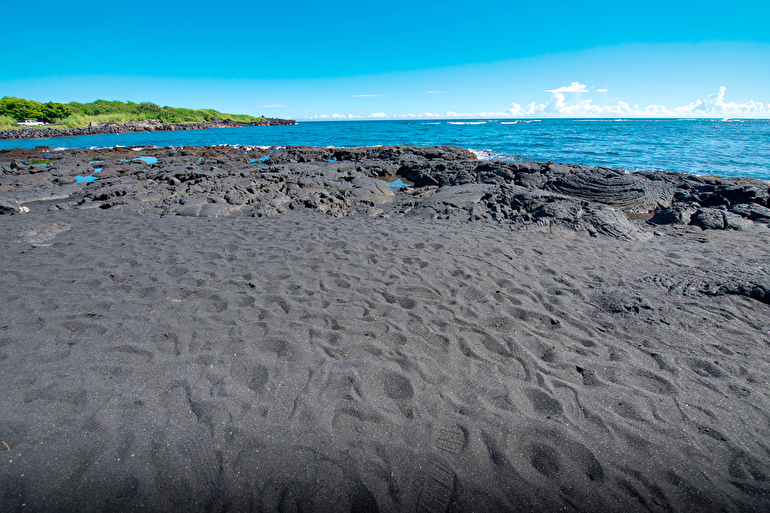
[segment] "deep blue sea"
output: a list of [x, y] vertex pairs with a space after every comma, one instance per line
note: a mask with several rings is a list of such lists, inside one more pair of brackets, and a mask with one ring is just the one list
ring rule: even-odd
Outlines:
[[703, 175], [742, 176], [770, 180], [770, 120], [668, 119], [621, 120], [575, 119], [535, 120], [480, 120], [452, 120], [356, 121], [301, 122], [294, 126], [249, 127], [167, 132], [146, 132], [28, 140], [0, 140], [0, 149], [45, 146], [72, 148], [123, 146], [191, 146], [223, 144], [253, 146], [275, 146], [298, 145], [331, 146], [391, 145], [396, 144], [427, 146], [452, 145], [475, 150], [482, 158], [547, 161], [617, 168], [628, 170], [667, 170]]

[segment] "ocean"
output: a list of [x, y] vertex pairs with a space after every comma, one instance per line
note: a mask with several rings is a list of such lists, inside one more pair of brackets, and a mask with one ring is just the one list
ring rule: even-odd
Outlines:
[[130, 133], [44, 139], [0, 141], [0, 149], [46, 146], [70, 148], [125, 146], [191, 146], [210, 145], [275, 146], [302, 145], [343, 147], [399, 144], [423, 146], [450, 145], [471, 149], [484, 159], [549, 161], [624, 169], [628, 171], [659, 170], [682, 172], [700, 175], [739, 176], [770, 180], [770, 120], [695, 119], [569, 119], [517, 120], [505, 119], [449, 120], [412, 120], [300, 122], [293, 126], [247, 127], [187, 131]]

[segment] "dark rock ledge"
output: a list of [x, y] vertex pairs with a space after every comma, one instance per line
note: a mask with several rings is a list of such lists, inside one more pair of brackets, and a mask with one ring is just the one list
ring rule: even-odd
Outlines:
[[[665, 225], [691, 230], [766, 230], [770, 224], [769, 183], [753, 179], [706, 177], [664, 172], [636, 172], [563, 164], [517, 161], [483, 161], [467, 150], [453, 147], [411, 147], [401, 146], [334, 148], [291, 146], [279, 149], [215, 147], [166, 148], [137, 151], [125, 148], [94, 150], [5, 150], [0, 153], [0, 213], [21, 213], [25, 207], [55, 209], [129, 206], [135, 210], [160, 214], [202, 217], [278, 215], [292, 209], [309, 209], [334, 217], [360, 215], [502, 223], [515, 230], [555, 233], [565, 236], [605, 236], [628, 241], [645, 241]], [[76, 177], [93, 174], [95, 165], [103, 169], [94, 183], [76, 183]], [[386, 183], [398, 178], [414, 186], [393, 191]], [[143, 154], [158, 157], [158, 162], [150, 165], [133, 159]], [[44, 157], [43, 164], [29, 164]]]
[[58, 128], [28, 128], [0, 131], [0, 139], [19, 139], [65, 137], [73, 136], [115, 133], [138, 132], [193, 130], [249, 126], [263, 126], [294, 125], [297, 121], [275, 118], [267, 118], [263, 121], [244, 123], [228, 120], [222, 120], [206, 123], [164, 123], [156, 120], [132, 121], [124, 124], [108, 123], [92, 124], [91, 126], [68, 129]]

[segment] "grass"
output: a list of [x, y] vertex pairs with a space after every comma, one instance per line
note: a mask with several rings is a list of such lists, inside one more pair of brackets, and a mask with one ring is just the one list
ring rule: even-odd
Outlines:
[[110, 114], [90, 115], [74, 114], [62, 120], [56, 124], [68, 128], [87, 126], [91, 123], [107, 123], [112, 122], [122, 124], [131, 121], [136, 121], [142, 119], [141, 116], [128, 113], [114, 113]]
[[4, 116], [0, 115], [0, 130], [5, 130], [19, 127], [19, 126], [14, 118], [8, 116]]

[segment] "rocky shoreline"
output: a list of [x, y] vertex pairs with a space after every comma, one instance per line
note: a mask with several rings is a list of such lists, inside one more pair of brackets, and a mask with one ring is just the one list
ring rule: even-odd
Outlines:
[[[573, 233], [591, 236], [603, 235], [623, 240], [644, 240], [652, 237], [651, 227], [662, 225], [687, 225], [703, 229], [741, 230], [770, 225], [769, 183], [755, 179], [710, 177], [660, 171], [627, 173], [622, 170], [540, 162], [478, 160], [474, 153], [460, 148], [391, 146], [347, 148], [292, 147], [123, 148], [54, 151], [50, 148], [0, 150], [0, 195], [6, 204], [15, 201], [19, 204], [54, 197], [68, 199], [54, 208], [110, 208], [121, 205], [134, 205], [166, 215], [216, 217], [230, 215], [265, 216], [279, 214], [289, 209], [308, 208], [336, 217], [354, 214], [362, 206], [384, 215], [402, 215], [503, 223], [517, 230]], [[75, 185], [75, 176], [92, 174], [99, 167], [98, 181]], [[385, 181], [399, 178], [409, 186], [395, 192]], [[135, 158], [143, 155], [159, 159], [151, 165]]]
[[104, 123], [92, 124], [86, 127], [78, 127], [70, 129], [60, 128], [25, 128], [0, 131], [0, 140], [6, 140], [62, 137], [116, 133], [192, 130], [215, 128], [228, 128], [248, 126], [280, 126], [297, 124], [295, 120], [274, 118], [267, 118], [263, 121], [245, 123], [229, 120], [222, 120], [206, 123], [166, 123], [156, 120], [133, 121], [122, 124], [114, 123]]
[[[340, 148], [293, 146], [282, 148], [213, 146], [174, 148], [120, 148], [54, 151], [46, 147], [0, 151], [0, 214], [24, 213], [34, 206], [51, 210], [125, 207], [161, 216], [214, 217], [236, 216], [268, 217], [296, 210], [310, 210], [335, 218], [358, 215], [501, 224], [515, 231], [550, 233], [565, 237], [607, 237], [625, 241], [647, 241], [665, 227], [730, 231], [767, 231], [770, 226], [770, 189], [768, 183], [757, 179], [708, 177], [662, 171], [629, 173], [614, 169], [539, 162], [479, 160], [473, 152], [455, 147], [418, 147], [396, 146]], [[730, 283], [707, 283], [701, 288], [741, 294], [770, 303], [770, 283], [734, 280]], [[397, 189], [387, 184], [400, 179], [404, 186]], [[77, 181], [90, 175], [94, 178], [89, 184]], [[158, 159], [149, 165], [140, 156]]]

